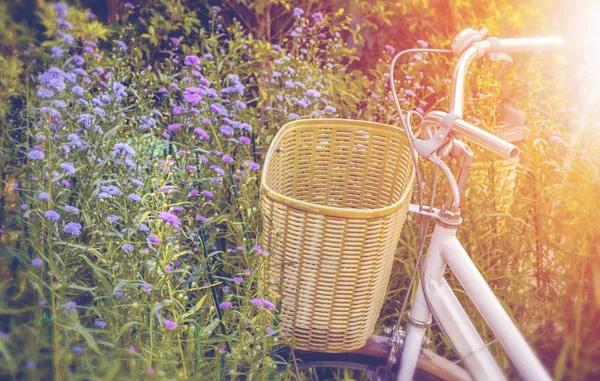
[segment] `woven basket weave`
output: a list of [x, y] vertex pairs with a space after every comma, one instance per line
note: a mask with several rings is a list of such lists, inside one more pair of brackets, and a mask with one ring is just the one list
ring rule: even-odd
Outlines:
[[404, 131], [394, 126], [362, 121], [337, 119], [296, 120], [284, 126], [274, 139], [267, 154], [261, 181], [261, 203], [263, 230], [262, 245], [270, 254], [265, 276], [274, 278], [268, 291], [281, 297], [280, 322], [284, 336], [293, 337], [297, 349], [336, 352], [350, 351], [362, 347], [373, 330], [385, 297], [395, 250], [407, 212], [414, 176], [410, 154]]

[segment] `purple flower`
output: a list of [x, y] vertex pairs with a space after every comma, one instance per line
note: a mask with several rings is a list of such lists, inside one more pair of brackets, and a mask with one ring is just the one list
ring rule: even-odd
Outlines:
[[79, 354], [83, 352], [84, 350], [83, 348], [79, 346], [76, 346], [72, 348], [72, 352], [75, 354]]
[[103, 329], [106, 328], [107, 324], [102, 320], [96, 320], [94, 323], [94, 325], [95, 327]]
[[83, 97], [85, 92], [84, 93], [84, 89], [80, 86], [76, 85], [78, 86], [75, 86], [71, 89], [73, 93], [74, 94], [79, 97]]
[[73, 174], [77, 171], [76, 170], [73, 163], [67, 162], [60, 164], [60, 168], [64, 171], [65, 174]]
[[155, 235], [150, 234], [148, 237], [148, 241], [153, 244], [160, 244], [161, 242], [161, 240]]
[[165, 319], [164, 322], [165, 328], [170, 329], [168, 330], [173, 330], [177, 328], [178, 326], [179, 325], [175, 322], [171, 320]]
[[205, 140], [211, 139], [210, 138], [210, 137], [206, 132], [205, 130], [199, 127], [196, 127], [193, 132], [201, 138]]
[[124, 7], [128, 9], [132, 9], [133, 8], [133, 4], [130, 2], [126, 2], [124, 5]]
[[70, 205], [66, 205], [65, 207], [65, 211], [66, 210], [73, 213], [75, 215], [79, 215], [80, 213], [80, 211], [75, 207]]
[[101, 186], [101, 189], [103, 193], [107, 193], [109, 197], [112, 196], [119, 196], [121, 193], [121, 191], [117, 186], [111, 185], [107, 186]]
[[[30, 151], [28, 155], [28, 158], [31, 160], [42, 160], [45, 156], [45, 155], [41, 150], [41, 146], [39, 150], [34, 147], [34, 150]], [[38, 147], [40, 146], [35, 146]]]
[[311, 15], [311, 16], [314, 20], [319, 21], [323, 20], [323, 15], [321, 13], [317, 12], [316, 12]]
[[207, 190], [204, 190], [203, 193], [204, 196], [210, 199], [212, 199], [214, 196], [215, 195], [211, 192]]
[[42, 191], [39, 195], [39, 199], [42, 200], [46, 201], [50, 200], [51, 197], [49, 193], [43, 192]]
[[31, 261], [31, 265], [35, 267], [41, 267], [43, 264], [43, 260], [40, 258], [35, 258]]
[[317, 92], [319, 91], [312, 89], [310, 89], [306, 91], [305, 95], [310, 97], [317, 98], [321, 96], [320, 92]]
[[408, 89], [406, 91], [405, 89], [405, 94], [408, 96], [415, 96], [415, 94], [412, 90]]
[[60, 216], [57, 212], [53, 210], [50, 210], [45, 212], [45, 216], [47, 220], [55, 221], [59, 220]]
[[177, 230], [179, 229], [180, 221], [180, 219], [174, 214], [170, 212], [164, 211], [163, 211], [159, 213], [158, 217], [162, 220], [166, 222], [166, 226], [172, 226]]
[[50, 89], [44, 88], [40, 88], [36, 93], [38, 97], [43, 98], [50, 98], [54, 96], [54, 92]]
[[241, 136], [239, 139], [240, 143], [244, 144], [245, 145], [249, 145], [251, 143], [251, 139], [245, 136]]
[[182, 128], [181, 124], [175, 123], [168, 126], [168, 130], [173, 132], [178, 130]]
[[127, 252], [129, 252], [133, 251], [134, 248], [133, 245], [129, 244], [123, 244], [122, 247], [123, 250]]
[[172, 111], [174, 115], [179, 115], [181, 114], [183, 109], [181, 108], [183, 107], [177, 106], [173, 106], [173, 107]]
[[186, 56], [184, 62], [184, 63], [186, 66], [190, 66], [198, 64], [200, 64], [200, 59], [196, 56]]
[[264, 306], [262, 305], [264, 304], [262, 300], [258, 298], [253, 298], [252, 300], [252, 304], [258, 307]]
[[56, 59], [58, 59], [62, 57], [64, 50], [56, 46], [55, 46], [51, 48], [51, 58]]
[[120, 219], [121, 218], [115, 215], [112, 215], [108, 217], [107, 216], [106, 221], [110, 223], [115, 223], [119, 221]]
[[68, 234], [79, 236], [81, 232], [82, 226], [81, 224], [73, 222], [69, 222], [64, 228], [63, 231]]
[[74, 301], [68, 301], [64, 306], [64, 312], [67, 312], [73, 309], [76, 309], [77, 305], [78, 304]]
[[266, 328], [266, 332], [269, 333], [271, 333], [273, 330], [270, 326]]
[[198, 221], [202, 222], [203, 223], [207, 221], [207, 218], [199, 214], [198, 214], [196, 215], [195, 216], [195, 220]]
[[428, 43], [422, 40], [417, 40], [417, 42], [416, 42], [420, 47], [424, 48], [428, 47]]
[[265, 299], [260, 300], [263, 302], [264, 306], [271, 310], [275, 309], [275, 305], [270, 301]]
[[336, 108], [335, 108], [331, 106], [326, 106], [324, 109], [324, 111], [330, 114], [332, 114], [336, 112], [337, 111]]
[[116, 143], [113, 149], [113, 156], [120, 156], [118, 155], [127, 156], [135, 156], [135, 150], [127, 144], [125, 143]]
[[68, 45], [73, 45], [75, 42], [75, 40], [72, 35], [68, 34], [64, 34], [62, 37], [62, 42], [63, 42]]
[[58, 17], [63, 18], [67, 16], [69, 8], [68, 9], [68, 5], [62, 2], [58, 3], [57, 3], [52, 6], [53, 10], [56, 12]]
[[136, 179], [131, 179], [130, 182], [134, 185], [138, 187], [141, 187], [145, 184], [141, 181]]
[[294, 17], [299, 17], [303, 15], [304, 13], [305, 12], [301, 9], [299, 8], [295, 8], [294, 7], [293, 12]]
[[232, 163], [234, 160], [230, 155], [225, 154], [222, 158], [223, 162], [228, 163]]
[[220, 303], [219, 307], [220, 306], [223, 309], [228, 309], [232, 307], [232, 303], [230, 302], [225, 301], [225, 302]]
[[254, 162], [250, 162], [248, 165], [248, 166], [251, 170], [256, 171], [260, 168], [260, 165]]
[[233, 279], [234, 283], [239, 284], [241, 284], [243, 282], [243, 278], [241, 277], [234, 277]]
[[116, 40], [115, 42], [123, 52], [127, 52], [128, 49], [126, 44], [122, 41], [120, 40]]
[[174, 45], [176, 46], [180, 44], [180, 42], [178, 38], [172, 37], [171, 39], [170, 37], [170, 42]]
[[134, 193], [130, 193], [132, 194], [129, 194], [128, 199], [135, 202], [139, 202], [138, 203], [142, 201], [142, 197], [139, 195]]
[[206, 94], [206, 92], [204, 89], [197, 87], [189, 87], [184, 90], [183, 97], [184, 101], [193, 105], [196, 105], [200, 103], [202, 99], [202, 96]]

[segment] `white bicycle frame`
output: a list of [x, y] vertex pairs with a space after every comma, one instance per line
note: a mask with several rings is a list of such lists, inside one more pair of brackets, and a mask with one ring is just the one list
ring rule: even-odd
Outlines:
[[[535, 381], [550, 380], [548, 374], [537, 358], [472, 261], [456, 237], [457, 227], [447, 226], [437, 223], [434, 229], [424, 265], [424, 285], [428, 298], [437, 320], [444, 330], [471, 376], [477, 380], [505, 380], [505, 377], [443, 276], [447, 264], [453, 272], [504, 348], [524, 379]], [[411, 381], [413, 376], [425, 332], [432, 316], [422, 288], [419, 284], [413, 305], [409, 314], [411, 322], [407, 330], [404, 344], [398, 381]]]
[[[436, 218], [436, 224], [426, 256], [422, 278], [424, 283], [419, 282], [414, 301], [408, 316], [409, 323], [404, 340], [400, 368], [396, 381], [412, 381], [426, 329], [431, 323], [432, 313], [452, 344], [472, 378], [486, 381], [506, 379], [504, 375], [443, 276], [447, 266], [451, 269], [474, 304], [492, 330], [523, 378], [528, 381], [550, 381], [549, 375], [537, 358], [456, 237], [456, 232], [461, 223], [457, 207], [454, 211], [457, 218], [445, 218], [439, 210], [421, 212], [418, 205], [411, 205], [410, 211]], [[465, 136], [483, 147], [508, 159], [514, 159], [519, 155], [516, 147], [462, 120], [463, 100], [467, 68], [475, 58], [495, 54], [491, 59], [506, 58], [505, 52], [544, 50], [564, 46], [564, 40], [559, 37], [502, 40], [477, 38], [472, 37], [478, 33], [469, 29], [458, 35], [453, 45], [468, 44], [459, 48], [460, 55], [454, 74], [450, 111], [456, 119], [445, 121], [455, 135]], [[436, 156], [430, 148], [438, 144], [435, 140], [444, 138], [441, 127], [428, 141], [420, 141], [421, 146], [416, 148], [420, 155], [435, 162], [431, 156]], [[457, 195], [464, 189], [468, 172], [460, 170], [457, 181], [453, 178], [448, 179], [454, 183], [454, 205], [458, 205]], [[437, 125], [450, 114], [432, 111], [428, 117], [437, 120]]]

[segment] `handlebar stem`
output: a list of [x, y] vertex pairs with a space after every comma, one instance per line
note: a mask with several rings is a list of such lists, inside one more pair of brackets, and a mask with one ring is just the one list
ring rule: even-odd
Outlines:
[[463, 118], [464, 98], [467, 70], [474, 59], [475, 60], [480, 54], [479, 50], [476, 47], [472, 46], [467, 49], [464, 52], [460, 57], [456, 65], [453, 76], [452, 87], [450, 101], [450, 108], [449, 106], [450, 113], [453, 113]]

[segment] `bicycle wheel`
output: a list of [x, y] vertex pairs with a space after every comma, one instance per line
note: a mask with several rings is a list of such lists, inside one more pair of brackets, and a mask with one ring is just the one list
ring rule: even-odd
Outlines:
[[[352, 380], [361, 381], [395, 381], [396, 366], [390, 373], [386, 372], [387, 364], [386, 360], [379, 357], [357, 354], [351, 354], [310, 353], [306, 354], [300, 354], [296, 356], [297, 369], [291, 361], [289, 365], [293, 374], [297, 372], [301, 381], [336, 381], [340, 380], [348, 381]], [[414, 378], [415, 381], [435, 381], [444, 380], [417, 368]]]

